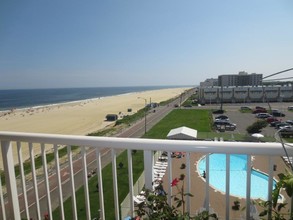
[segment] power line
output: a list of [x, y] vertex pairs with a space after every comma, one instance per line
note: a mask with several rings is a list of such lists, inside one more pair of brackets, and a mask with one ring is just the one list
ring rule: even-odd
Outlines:
[[268, 80], [262, 81], [265, 82], [277, 81], [282, 80], [293, 79], [293, 77], [288, 77], [286, 78], [281, 78]]
[[262, 78], [263, 79], [269, 78], [269, 77], [273, 76], [286, 72], [293, 70], [293, 68], [289, 68], [291, 69], [288, 69], [275, 73]]

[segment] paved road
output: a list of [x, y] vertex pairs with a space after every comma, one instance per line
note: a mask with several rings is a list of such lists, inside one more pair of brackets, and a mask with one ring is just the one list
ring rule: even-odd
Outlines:
[[[174, 105], [179, 103], [181, 99], [182, 102], [194, 93], [191, 90], [190, 92], [181, 97], [178, 98], [168, 105], [164, 106], [157, 107], [155, 112], [149, 112], [146, 117], [146, 129], [148, 130], [154, 125], [167, 115], [168, 113], [174, 109]], [[136, 138], [140, 137], [144, 134], [145, 130], [145, 119], [143, 118], [128, 128], [124, 130], [116, 136], [119, 137], [131, 137]], [[54, 209], [59, 206], [58, 185], [56, 173], [52, 173], [50, 177], [50, 192], [52, 208]], [[64, 201], [71, 196], [69, 176], [69, 169], [66, 165], [66, 167], [62, 168], [60, 174], [62, 182], [62, 190]], [[82, 161], [80, 158], [76, 160], [75, 159], [73, 167], [75, 175], [74, 180], [75, 187], [78, 188], [83, 185], [83, 170]], [[39, 201], [40, 203], [41, 215], [47, 212], [47, 205], [46, 190], [44, 181], [40, 181], [38, 184]], [[29, 207], [30, 217], [37, 220], [36, 207], [35, 202], [30, 202], [35, 200], [35, 195], [32, 187], [27, 188], [27, 194], [29, 203]], [[96, 169], [96, 159], [95, 150], [90, 150], [87, 154], [86, 160], [88, 165], [87, 169], [90, 171]], [[111, 155], [109, 149], [102, 149], [102, 167], [104, 167], [111, 162]], [[23, 196], [20, 192], [19, 198], [22, 217], [26, 217], [24, 211], [24, 207]]]

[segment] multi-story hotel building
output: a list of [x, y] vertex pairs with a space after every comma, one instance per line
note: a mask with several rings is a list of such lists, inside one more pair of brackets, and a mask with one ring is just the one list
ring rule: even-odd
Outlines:
[[262, 83], [262, 79], [263, 75], [261, 74], [255, 74], [257, 73], [248, 74], [247, 72], [241, 71], [243, 72], [239, 72], [239, 74], [234, 74], [222, 75], [218, 76], [218, 86], [254, 86], [261, 85]]

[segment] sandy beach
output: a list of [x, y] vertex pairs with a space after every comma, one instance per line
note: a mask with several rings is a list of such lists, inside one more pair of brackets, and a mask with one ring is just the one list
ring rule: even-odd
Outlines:
[[99, 130], [109, 124], [109, 122], [105, 122], [105, 116], [108, 114], [117, 114], [121, 111], [121, 115], [125, 115], [129, 114], [126, 109], [131, 108], [133, 113], [144, 107], [145, 103], [144, 99], [137, 99], [140, 97], [147, 99], [149, 103], [150, 97], [152, 102], [160, 102], [171, 98], [177, 96], [183, 92], [187, 88], [175, 88], [173, 89], [164, 89], [133, 93], [101, 98], [94, 99], [77, 102], [61, 104], [21, 110], [16, 110], [13, 112], [4, 116], [2, 112], [0, 119], [0, 131], [11, 131], [28, 132], [45, 133], [60, 134], [83, 135]]
[[[140, 92], [126, 94], [120, 95], [93, 99], [70, 103], [67, 103], [27, 109], [17, 110], [8, 113], [0, 112], [0, 131], [11, 131], [24, 132], [43, 133], [58, 134], [85, 135], [99, 130], [114, 122], [106, 122], [104, 117], [108, 114], [117, 114], [121, 113], [120, 116], [134, 113], [145, 106], [145, 100], [137, 97], [145, 98], [149, 103], [149, 101], [158, 103], [178, 96], [188, 88], [173, 88], [169, 89], [164, 89]], [[24, 150], [24, 158], [28, 157], [27, 152]], [[35, 154], [39, 154], [39, 149], [36, 149]], [[127, 112], [128, 108], [132, 109], [131, 113]]]

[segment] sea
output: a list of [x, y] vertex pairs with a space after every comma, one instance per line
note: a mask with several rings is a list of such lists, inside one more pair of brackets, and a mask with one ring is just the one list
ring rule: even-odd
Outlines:
[[39, 107], [49, 105], [79, 101], [84, 100], [125, 94], [130, 93], [169, 88], [192, 87], [190, 86], [138, 86], [134, 87], [107, 87], [85, 88], [69, 88], [35, 89], [28, 89], [6, 90], [0, 90], [0, 111], [5, 111], [14, 109], [18, 109], [35, 107]]

